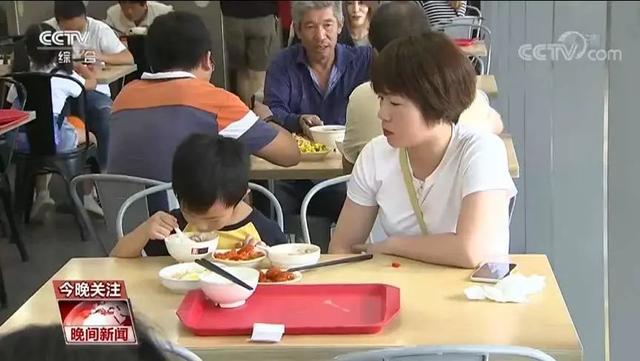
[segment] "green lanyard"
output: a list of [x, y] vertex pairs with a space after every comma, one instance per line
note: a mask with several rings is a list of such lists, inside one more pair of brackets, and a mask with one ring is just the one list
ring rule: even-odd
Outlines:
[[413, 183], [411, 171], [409, 165], [408, 151], [404, 148], [401, 148], [399, 153], [400, 159], [401, 170], [403, 175], [405, 186], [407, 193], [416, 218], [417, 218], [418, 224], [423, 235], [428, 235], [428, 231], [426, 223], [425, 223], [422, 209], [418, 203], [416, 191]]

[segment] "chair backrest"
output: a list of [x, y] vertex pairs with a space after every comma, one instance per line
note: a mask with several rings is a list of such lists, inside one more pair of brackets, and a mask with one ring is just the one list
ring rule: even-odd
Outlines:
[[146, 40], [146, 35], [128, 35], [127, 38], [127, 46], [133, 57], [134, 61], [137, 66], [137, 71], [141, 73], [144, 72], [151, 72], [147, 59], [145, 46]]
[[488, 361], [491, 356], [501, 356], [508, 357], [509, 360], [550, 361], [555, 361], [555, 359], [542, 351], [526, 347], [513, 346], [481, 345], [449, 345], [445, 346], [424, 346], [386, 349], [352, 353], [339, 356], [334, 360], [345, 361], [446, 361]]
[[[36, 119], [26, 125], [28, 139], [30, 147], [30, 154], [42, 156], [49, 156], [57, 154], [53, 126], [54, 126], [51, 93], [51, 78], [57, 78], [67, 79], [76, 83], [82, 90], [81, 100], [79, 109], [81, 114], [78, 114], [82, 120], [86, 121], [86, 117], [84, 113], [86, 102], [86, 93], [82, 83], [70, 76], [60, 74], [56, 74], [37, 72], [20, 72], [7, 75], [23, 84], [30, 96], [23, 102], [23, 110], [36, 111]], [[89, 139], [88, 127], [85, 127], [86, 139]], [[86, 149], [91, 145], [90, 142], [85, 142]]]
[[316, 193], [325, 188], [342, 183], [346, 183], [349, 179], [350, 175], [341, 176], [323, 181], [317, 184], [312, 188], [308, 192], [303, 199], [300, 214], [301, 225], [302, 231], [303, 239], [305, 243], [311, 243], [308, 224], [307, 215], [308, 208], [309, 204]]
[[[7, 168], [11, 163], [17, 131], [12, 131], [0, 137], [0, 173], [4, 173], [7, 169]], [[6, 77], [0, 77], [0, 109], [6, 109], [5, 105], [6, 95], [12, 86], [16, 89], [19, 99], [27, 99], [27, 93], [24, 85], [14, 79]], [[24, 110], [23, 106], [24, 102], [20, 102], [13, 109]]]
[[[100, 199], [107, 231], [109, 238], [112, 243], [108, 247], [103, 244], [104, 248], [108, 250], [112, 248], [117, 240], [116, 219], [118, 212], [125, 201], [133, 195], [150, 187], [165, 184], [164, 182], [150, 179], [122, 175], [108, 174], [89, 174], [77, 176], [70, 183], [70, 188], [77, 191], [71, 193], [76, 207], [82, 208], [83, 206], [78, 194], [77, 189], [77, 185], [88, 181], [94, 183]], [[131, 211], [131, 217], [125, 227], [125, 229], [133, 229], [140, 223], [139, 220], [143, 221], [148, 218], [148, 208], [146, 203], [142, 202], [138, 202]]]
[[[129, 214], [133, 212], [128, 209], [137, 204], [146, 202], [136, 202], [139, 200], [160, 192], [172, 190], [172, 183], [162, 183], [152, 187], [138, 192], [132, 195], [122, 203], [116, 217], [116, 231], [118, 239], [122, 237], [125, 233], [125, 228], [123, 227], [124, 217], [127, 213], [127, 225], [129, 225], [131, 230], [144, 221], [149, 217], [149, 213], [146, 208], [146, 214], [141, 213], [141, 208], [136, 209], [136, 212], [133, 216]], [[282, 207], [277, 199], [270, 191], [263, 187], [253, 183], [249, 183], [249, 189], [262, 193], [264, 195], [270, 200], [276, 211], [277, 223], [282, 231], [284, 228], [284, 219]]]
[[[481, 26], [482, 19], [474, 16], [461, 16], [463, 17], [458, 17], [447, 19], [438, 23], [433, 25], [434, 28], [441, 28], [446, 34], [452, 38], [469, 39], [474, 38], [472, 26]], [[455, 25], [461, 25], [457, 27], [450, 27], [450, 25]]]

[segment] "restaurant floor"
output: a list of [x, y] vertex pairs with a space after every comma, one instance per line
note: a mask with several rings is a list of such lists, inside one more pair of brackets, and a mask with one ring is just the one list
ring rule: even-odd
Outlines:
[[[49, 214], [44, 224], [29, 224], [23, 232], [23, 236], [30, 258], [29, 262], [22, 262], [15, 245], [10, 243], [4, 235], [0, 240], [0, 262], [4, 276], [8, 299], [8, 304], [6, 308], [0, 308], [0, 325], [9, 317], [64, 264], [72, 257], [98, 257], [103, 256], [100, 246], [95, 242], [81, 242], [78, 228], [71, 214], [55, 213]], [[61, 181], [54, 176], [51, 183], [51, 192], [58, 205], [69, 204]], [[94, 224], [100, 236], [106, 235], [103, 222], [96, 221]]]

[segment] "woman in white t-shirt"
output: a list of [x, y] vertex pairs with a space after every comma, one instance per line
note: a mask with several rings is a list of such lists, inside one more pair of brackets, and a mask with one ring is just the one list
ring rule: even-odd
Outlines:
[[[509, 226], [508, 203], [517, 192], [508, 171], [506, 149], [498, 136], [485, 132], [478, 132], [457, 124], [458, 117], [472, 102], [475, 92], [475, 73], [469, 61], [446, 35], [435, 31], [396, 40], [384, 48], [373, 64], [372, 85], [380, 99], [379, 115], [385, 135], [373, 139], [363, 150], [357, 160], [348, 187], [348, 194], [329, 248], [331, 253], [367, 252], [397, 255], [431, 263], [471, 268], [491, 256], [507, 254], [509, 247]], [[377, 232], [371, 232], [377, 216]], [[371, 233], [371, 243], [364, 243]]]
[[[79, 81], [88, 90], [95, 89], [97, 83], [95, 73], [85, 65], [79, 64], [58, 64], [59, 49], [45, 49], [38, 38], [43, 31], [55, 31], [53, 27], [45, 23], [30, 26], [25, 33], [25, 44], [30, 66], [29, 70], [33, 72], [54, 73], [71, 77]], [[69, 152], [86, 141], [86, 137], [84, 128], [72, 125], [63, 111], [68, 98], [77, 98], [82, 92], [82, 88], [72, 80], [53, 76], [51, 83], [52, 116], [54, 133], [54, 139], [57, 153]], [[49, 196], [48, 185], [51, 176], [38, 176], [36, 183], [36, 199], [32, 208], [32, 218], [37, 219], [41, 218], [46, 211], [54, 206], [54, 200]], [[30, 151], [26, 133], [20, 132], [16, 139], [16, 149], [23, 151]], [[14, 105], [18, 100], [16, 89], [12, 87], [7, 96], [7, 100]]]

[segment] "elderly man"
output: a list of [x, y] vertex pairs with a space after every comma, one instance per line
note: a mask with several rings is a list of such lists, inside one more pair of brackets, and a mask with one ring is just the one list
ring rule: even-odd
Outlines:
[[277, 121], [290, 131], [307, 133], [310, 126], [325, 124], [345, 124], [346, 105], [350, 94], [357, 85], [369, 80], [369, 70], [372, 59], [372, 49], [368, 47], [353, 48], [337, 43], [338, 35], [342, 29], [344, 21], [340, 1], [296, 1], [291, 3], [294, 28], [301, 42], [286, 49], [279, 53], [268, 67], [265, 84], [265, 102], [272, 110]]
[[[372, 139], [382, 134], [382, 127], [377, 115], [379, 108], [378, 99], [369, 82], [360, 85], [351, 94], [347, 108], [347, 117], [345, 138], [343, 144], [343, 166], [346, 171], [350, 171], [363, 147]], [[424, 20], [424, 15], [420, 6], [413, 2], [398, 2], [385, 3], [378, 9], [371, 22], [369, 36], [371, 42], [375, 50], [379, 52], [391, 42], [396, 39], [429, 31], [429, 25]], [[500, 115], [489, 104], [487, 95], [480, 90], [476, 90], [476, 94], [473, 102], [459, 117], [458, 122], [477, 129], [498, 133], [502, 132], [503, 126]]]
[[[295, 30], [301, 42], [281, 51], [271, 63], [267, 72], [265, 84], [265, 102], [271, 109], [276, 120], [290, 131], [309, 135], [309, 128], [314, 125], [329, 124], [337, 124], [344, 125], [348, 97], [356, 86], [369, 80], [369, 70], [372, 59], [372, 49], [368, 47], [350, 47], [337, 43], [338, 35], [342, 29], [344, 21], [340, 1], [294, 1], [292, 5], [292, 16]], [[322, 191], [310, 205], [309, 214], [335, 222], [345, 200], [345, 187], [335, 187], [329, 190]], [[294, 215], [298, 213], [303, 197], [314, 184], [307, 180], [288, 182], [278, 182], [276, 189], [276, 194], [283, 207], [285, 214]], [[323, 243], [323, 237], [328, 242], [328, 224], [322, 231], [324, 235], [312, 231], [313, 241]]]

